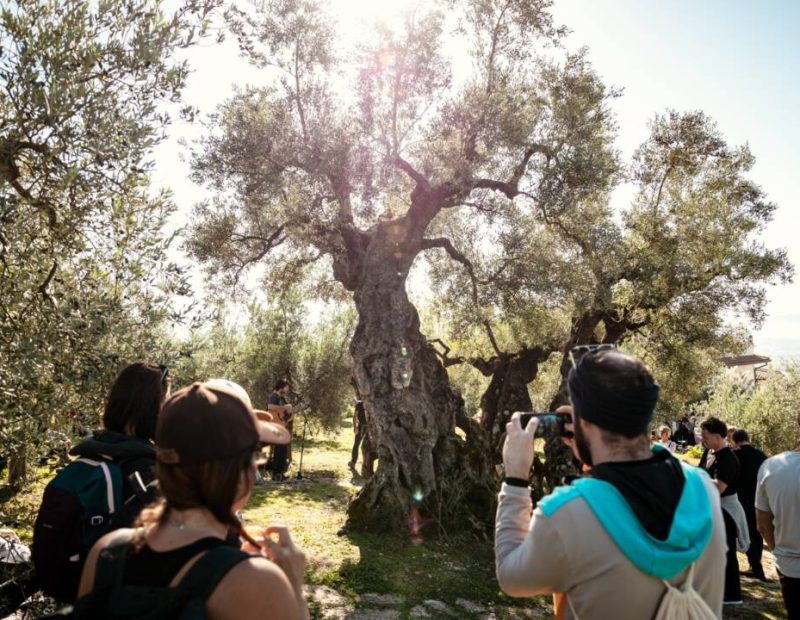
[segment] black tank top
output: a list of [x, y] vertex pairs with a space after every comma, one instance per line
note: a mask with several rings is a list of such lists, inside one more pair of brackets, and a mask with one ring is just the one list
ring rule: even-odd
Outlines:
[[131, 585], [141, 585], [157, 587], [168, 587], [176, 575], [190, 559], [201, 553], [229, 543], [223, 540], [212, 537], [205, 537], [185, 546], [162, 552], [155, 551], [145, 544], [138, 550], [130, 549], [126, 557], [123, 581]]

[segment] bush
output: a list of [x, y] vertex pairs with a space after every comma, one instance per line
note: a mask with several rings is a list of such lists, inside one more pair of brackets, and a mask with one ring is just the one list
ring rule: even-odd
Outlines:
[[692, 446], [689, 446], [685, 452], [686, 456], [692, 458], [696, 459], [700, 459], [702, 455], [704, 449], [702, 445], [696, 445]]

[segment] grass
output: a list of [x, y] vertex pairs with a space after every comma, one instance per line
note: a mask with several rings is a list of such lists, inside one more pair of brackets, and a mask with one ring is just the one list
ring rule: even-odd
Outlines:
[[[248, 529], [257, 530], [256, 525], [283, 524], [290, 526], [293, 537], [307, 555], [306, 584], [332, 587], [353, 606], [359, 606], [359, 596], [367, 593], [390, 594], [401, 597], [403, 602], [393, 606], [405, 614], [428, 598], [442, 601], [457, 609], [454, 602], [460, 598], [478, 602], [488, 609], [493, 607], [498, 618], [513, 617], [521, 607], [540, 612], [549, 599], [514, 602], [500, 592], [494, 577], [494, 561], [491, 542], [471, 534], [429, 535], [414, 543], [409, 534], [401, 533], [394, 536], [349, 532], [338, 535], [345, 521], [347, 504], [365, 481], [352, 475], [346, 464], [350, 456], [352, 433], [349, 423], [344, 423], [339, 432], [307, 442], [303, 462], [303, 479], [281, 484], [270, 483], [256, 488], [244, 515]], [[299, 447], [296, 443], [292, 452], [296, 467], [299, 456]], [[460, 609], [459, 616], [465, 618], [479, 617]], [[317, 608], [317, 616], [322, 618], [322, 611]]]
[[[547, 617], [552, 613], [550, 596], [531, 599], [512, 599], [502, 594], [495, 579], [492, 541], [475, 535], [425, 533], [420, 541], [412, 541], [409, 534], [401, 532], [392, 536], [349, 532], [338, 534], [345, 521], [347, 504], [364, 482], [347, 469], [352, 438], [351, 424], [347, 420], [337, 432], [308, 439], [303, 457], [303, 479], [295, 479], [300, 453], [299, 441], [294, 442], [292, 480], [283, 484], [271, 483], [256, 487], [244, 515], [247, 528], [253, 533], [268, 525], [284, 524], [289, 526], [293, 537], [307, 556], [306, 583], [319, 590], [332, 589], [339, 594], [332, 604], [312, 596], [310, 607], [314, 618], [345, 617], [354, 610], [365, 610], [376, 605], [362, 598], [367, 593], [389, 594], [401, 597], [390, 604], [403, 618], [414, 617], [412, 609], [430, 599], [444, 602], [457, 612], [459, 618], [476, 619], [491, 612], [498, 618]], [[776, 619], [785, 617], [771, 556], [765, 553], [766, 572], [775, 580], [767, 584], [744, 578], [742, 583], [746, 601], [744, 606], [725, 610], [725, 618], [748, 619]], [[50, 468], [42, 467], [36, 471], [37, 481], [25, 492], [12, 495], [0, 490], [0, 515], [4, 527], [13, 527], [26, 542], [30, 542], [33, 521], [44, 484], [52, 474]], [[486, 610], [484, 614], [467, 612], [456, 606], [457, 599], [467, 599], [479, 604]], [[428, 607], [427, 612], [431, 618], [447, 618]], [[746, 569], [744, 556], [740, 554], [742, 569]]]

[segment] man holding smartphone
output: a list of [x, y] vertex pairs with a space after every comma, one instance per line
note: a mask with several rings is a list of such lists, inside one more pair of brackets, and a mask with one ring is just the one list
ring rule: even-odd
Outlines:
[[538, 422], [534, 417], [524, 430], [516, 413], [508, 425], [503, 454], [506, 476], [499, 496], [495, 545], [497, 578], [503, 590], [511, 596], [531, 596], [549, 593], [565, 593], [564, 606], [557, 612], [566, 618], [647, 618], [680, 598], [694, 609], [692, 617], [709, 618], [721, 616], [725, 551], [725, 533], [718, 492], [704, 471], [681, 464], [667, 449], [649, 446], [647, 431], [658, 397], [658, 388], [651, 373], [638, 359], [607, 348], [586, 353], [575, 365], [569, 376], [569, 392], [573, 406], [558, 409], [573, 416], [574, 440], [569, 441], [577, 457], [591, 469], [586, 476], [558, 489], [540, 501], [533, 513], [528, 481], [534, 454], [533, 440]]

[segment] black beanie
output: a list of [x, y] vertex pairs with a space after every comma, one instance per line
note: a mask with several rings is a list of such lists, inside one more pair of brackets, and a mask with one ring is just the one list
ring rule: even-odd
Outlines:
[[629, 437], [644, 434], [652, 418], [659, 393], [659, 386], [655, 383], [649, 387], [628, 389], [609, 389], [599, 382], [592, 371], [594, 354], [586, 354], [570, 372], [568, 380], [568, 388], [576, 416], [584, 419], [606, 430]]

